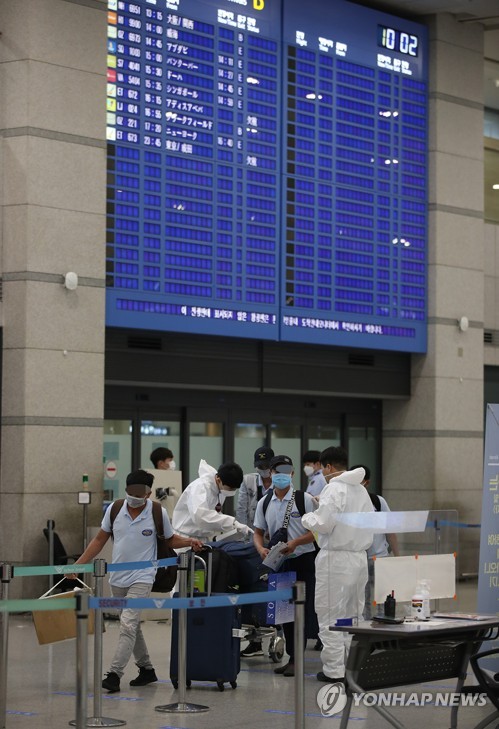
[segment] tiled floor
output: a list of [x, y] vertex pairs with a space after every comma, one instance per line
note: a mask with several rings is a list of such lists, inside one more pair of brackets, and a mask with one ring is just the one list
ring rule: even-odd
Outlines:
[[[127, 726], [142, 729], [223, 729], [233, 726], [263, 729], [289, 729], [295, 726], [294, 680], [273, 674], [274, 665], [267, 656], [243, 659], [237, 689], [219, 692], [213, 684], [195, 683], [187, 693], [186, 701], [209, 706], [208, 712], [198, 714], [160, 713], [154, 707], [175, 703], [179, 697], [169, 681], [169, 661], [170, 627], [168, 623], [149, 620], [143, 623], [144, 632], [160, 681], [145, 687], [132, 688], [127, 684], [136, 674], [135, 666], [130, 664], [123, 679], [121, 693], [109, 695], [104, 693], [102, 703], [102, 716], [126, 721]], [[68, 726], [68, 722], [75, 719], [75, 640], [39, 647], [30, 615], [10, 617], [6, 728], [11, 729], [49, 729]], [[317, 703], [317, 693], [324, 684], [318, 683], [314, 675], [321, 668], [319, 654], [310, 649], [305, 653], [305, 726], [320, 729], [339, 726], [339, 716], [323, 718]], [[409, 729], [449, 727], [449, 708], [427, 707], [398, 707], [392, 712]], [[361, 707], [353, 709], [349, 726], [370, 729], [379, 729], [390, 726], [371, 709]], [[483, 707], [462, 707], [459, 712], [459, 727], [472, 728], [492, 710], [488, 704]], [[117, 640], [118, 625], [117, 621], [106, 621], [103, 656], [104, 670], [106, 670]], [[459, 603], [453, 607], [465, 610], [475, 610], [476, 584], [464, 583], [458, 587]], [[93, 689], [93, 639], [90, 639], [88, 717], [94, 716]], [[420, 691], [452, 691], [454, 683], [450, 681], [416, 687]]]

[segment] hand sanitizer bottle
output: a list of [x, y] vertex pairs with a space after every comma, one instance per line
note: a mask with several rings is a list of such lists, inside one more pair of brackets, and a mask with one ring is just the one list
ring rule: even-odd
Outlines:
[[417, 620], [427, 620], [430, 616], [430, 594], [427, 580], [422, 580], [417, 583], [416, 591], [412, 597], [411, 610], [411, 617]]
[[411, 617], [414, 619], [424, 619], [423, 612], [423, 597], [421, 589], [421, 585], [418, 581], [415, 592], [412, 597], [411, 606]]
[[426, 580], [421, 580], [421, 593], [423, 600], [423, 613], [424, 619], [430, 619], [430, 597], [429, 582]]

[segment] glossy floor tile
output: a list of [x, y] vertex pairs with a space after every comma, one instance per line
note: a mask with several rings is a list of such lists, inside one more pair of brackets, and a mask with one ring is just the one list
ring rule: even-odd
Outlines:
[[[169, 679], [170, 624], [147, 619], [142, 625], [159, 681], [144, 687], [132, 688], [128, 684], [138, 671], [131, 662], [122, 680], [122, 691], [116, 694], [103, 693], [102, 716], [125, 721], [128, 727], [154, 729], [223, 729], [231, 727], [263, 729], [291, 729], [296, 725], [294, 679], [274, 675], [275, 665], [267, 655], [243, 659], [236, 690], [227, 687], [222, 693], [213, 684], [196, 682], [186, 695], [186, 701], [209, 707], [207, 712], [195, 714], [175, 713], [160, 713], [154, 708], [178, 702], [178, 692], [174, 690]], [[75, 686], [76, 682], [75, 641], [71, 640], [46, 646], [39, 646], [30, 615], [12, 615], [9, 624], [8, 676], [6, 729], [50, 729], [67, 726], [75, 717]], [[321, 668], [319, 653], [312, 650], [313, 641], [309, 641], [305, 657], [305, 727], [319, 729], [339, 727], [340, 715], [324, 718], [317, 702], [317, 694], [323, 685], [314, 677]], [[450, 708], [426, 706], [422, 707], [396, 707], [392, 713], [409, 729], [449, 727]], [[360, 707], [352, 710], [349, 728], [381, 729], [390, 725], [370, 708]], [[492, 710], [488, 704], [482, 707], [464, 707], [459, 710], [459, 727], [472, 728]], [[106, 621], [106, 632], [103, 638], [103, 665], [106, 672], [117, 640], [118, 626], [117, 621]], [[476, 585], [472, 583], [459, 586], [459, 609], [475, 610]], [[93, 684], [93, 636], [89, 643], [89, 684], [88, 717], [94, 717]], [[453, 690], [454, 681], [408, 688], [409, 692]], [[491, 727], [499, 725], [497, 720]]]

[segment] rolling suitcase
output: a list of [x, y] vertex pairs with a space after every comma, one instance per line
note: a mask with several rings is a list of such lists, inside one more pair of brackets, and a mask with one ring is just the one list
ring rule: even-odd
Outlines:
[[[241, 628], [241, 611], [237, 605], [217, 608], [206, 608], [188, 609], [187, 614], [186, 683], [190, 687], [192, 681], [214, 681], [221, 692], [225, 689], [224, 683], [229, 683], [234, 690], [237, 686], [237, 677], [240, 670], [240, 638], [234, 636], [233, 632]], [[174, 688], [178, 688], [178, 611], [173, 609], [172, 635], [170, 659], [170, 677]], [[211, 569], [209, 564], [208, 571], [207, 593], [196, 593], [196, 597], [211, 596]], [[207, 559], [211, 561], [211, 554]]]

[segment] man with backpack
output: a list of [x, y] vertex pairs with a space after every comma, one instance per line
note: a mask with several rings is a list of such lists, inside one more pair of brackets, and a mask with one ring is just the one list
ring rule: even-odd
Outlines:
[[[372, 602], [374, 594], [374, 563], [375, 559], [386, 557], [391, 553], [394, 556], [399, 556], [399, 551], [397, 535], [393, 533], [385, 534], [374, 534], [372, 544], [367, 551], [368, 565], [368, 579], [365, 589], [365, 606], [363, 616], [365, 620], [370, 620], [372, 616]], [[390, 509], [385, 499], [381, 496], [377, 494], [369, 492], [370, 499], [376, 512], [389, 512]], [[351, 468], [364, 468], [365, 472], [365, 477], [361, 484], [367, 489], [369, 489], [370, 481], [370, 467], [360, 464]], [[377, 606], [382, 615], [384, 609], [383, 604]]]
[[[128, 474], [126, 481], [126, 498], [114, 517], [112, 504], [107, 508], [99, 531], [75, 564], [88, 563], [98, 555], [110, 537], [114, 537], [112, 563], [150, 561], [157, 559], [157, 530], [153, 510], [153, 503], [150, 498], [154, 476], [142, 469]], [[142, 686], [158, 680], [151, 662], [140, 624], [140, 610], [127, 609], [121, 611], [118, 645], [108, 673], [102, 682], [102, 687], [113, 693], [120, 691], [120, 680], [132, 654], [139, 669], [139, 675], [130, 682], [130, 686]], [[146, 598], [150, 595], [157, 569], [152, 566], [143, 569], [112, 572], [109, 580], [113, 597], [126, 598]], [[163, 537], [171, 548], [191, 547], [198, 552], [204, 545], [199, 539], [184, 537], [174, 534], [166, 510], [158, 504], [161, 511]]]
[[[236, 520], [253, 528], [255, 514], [258, 501], [268, 493], [272, 488], [270, 468], [270, 461], [274, 456], [274, 451], [268, 447], [259, 447], [254, 454], [254, 472], [245, 474], [238, 494], [236, 510]], [[255, 632], [250, 638], [248, 644], [241, 652], [241, 657], [246, 658], [254, 657], [263, 655], [262, 640]]]
[[[270, 468], [272, 480], [272, 491], [259, 501], [256, 510], [254, 523], [255, 531], [253, 539], [256, 548], [263, 561], [269, 553], [269, 548], [280, 541], [285, 543], [281, 551], [286, 558], [279, 572], [296, 571], [296, 580], [305, 582], [306, 596], [305, 638], [309, 635], [314, 636], [313, 620], [315, 616], [313, 604], [315, 588], [315, 560], [314, 535], [303, 526], [301, 519], [302, 515], [313, 511], [315, 506], [313, 498], [302, 491], [295, 491], [292, 482], [294, 471], [291, 457], [284, 455], [277, 455], [270, 460]], [[286, 641], [286, 650], [289, 656], [289, 662], [273, 671], [286, 677], [294, 676], [294, 623], [285, 623], [283, 627]], [[267, 531], [270, 536], [269, 546], [264, 546], [264, 536]]]
[[259, 447], [254, 454], [254, 472], [245, 474], [240, 488], [238, 494], [236, 512], [236, 519], [240, 522], [252, 528], [257, 504], [260, 498], [266, 495], [271, 487], [270, 461], [274, 456], [274, 452], [271, 448], [265, 447]]

